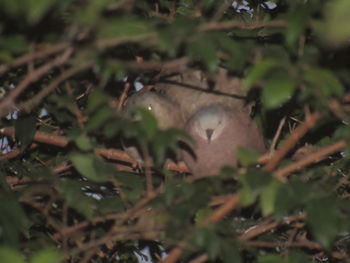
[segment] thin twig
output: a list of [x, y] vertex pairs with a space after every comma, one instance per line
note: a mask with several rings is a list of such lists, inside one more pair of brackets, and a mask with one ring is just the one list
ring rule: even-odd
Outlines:
[[286, 155], [298, 142], [308, 131], [316, 125], [317, 121], [320, 117], [321, 116], [318, 112], [311, 114], [306, 116], [306, 118], [305, 122], [300, 125], [295, 129], [282, 146], [269, 160], [263, 169], [267, 171], [272, 171], [277, 167], [280, 162]]
[[[9, 153], [4, 154], [0, 154], [0, 161], [5, 160], [7, 160], [15, 158], [21, 155], [22, 153], [23, 155], [23, 151], [19, 150], [21, 149], [16, 148], [12, 149]], [[30, 150], [34, 149], [38, 147], [38, 144], [33, 144], [29, 146], [29, 150]]]
[[[224, 218], [224, 217], [237, 207], [240, 201], [239, 200], [239, 196], [238, 194], [235, 194], [228, 196], [226, 202], [213, 212], [209, 218], [202, 223], [203, 227], [211, 223], [217, 222]], [[186, 242], [183, 240], [178, 243], [169, 253], [167, 257], [165, 258], [164, 263], [175, 263], [180, 257], [182, 253], [183, 249], [186, 245]]]
[[305, 167], [306, 166], [320, 161], [326, 158], [331, 154], [338, 152], [344, 149], [347, 145], [346, 141], [343, 140], [329, 146], [323, 148], [314, 153], [311, 154], [296, 162], [286, 166], [279, 169], [274, 173], [276, 177], [282, 180], [284, 180], [286, 176]]
[[286, 117], [283, 117], [280, 122], [277, 129], [271, 144], [269, 152], [272, 154], [274, 151], [276, 147], [278, 141], [280, 137], [282, 129], [285, 123], [286, 119]]
[[11, 69], [22, 65], [30, 62], [37, 59], [41, 59], [49, 56], [59, 52], [63, 50], [69, 46], [69, 44], [67, 43], [61, 43], [56, 45], [47, 47], [43, 51], [42, 49], [39, 51], [30, 53], [16, 59], [12, 62], [8, 64], [0, 66], [0, 75], [4, 74], [6, 72]]
[[282, 224], [289, 224], [294, 221], [301, 220], [306, 218], [306, 214], [304, 213], [300, 213], [299, 215], [286, 217], [280, 222], [275, 221], [271, 221], [271, 219], [267, 219], [267, 220], [255, 226], [250, 228], [240, 235], [239, 240], [242, 241], [246, 241], [251, 239], [273, 229]]
[[282, 28], [286, 27], [287, 23], [284, 21], [277, 21], [263, 22], [250, 24], [234, 21], [227, 21], [229, 22], [211, 23], [204, 24], [198, 28], [200, 32], [214, 30], [224, 30], [235, 29], [235, 28], [251, 30], [263, 28], [267, 27], [272, 28]]
[[124, 89], [119, 99], [117, 108], [119, 112], [121, 110], [127, 97], [127, 94], [131, 86], [129, 82], [126, 82], [124, 85]]
[[[69, 142], [66, 137], [63, 136], [50, 134], [38, 131], [34, 134], [34, 136], [33, 140], [37, 142], [53, 145], [59, 147], [65, 147], [67, 146]], [[138, 163], [132, 158], [124, 152], [120, 150], [115, 149], [95, 148], [94, 152], [108, 159], [117, 160], [133, 164], [134, 164]], [[15, 138], [15, 131], [14, 127], [6, 127], [1, 129], [0, 130], [0, 134], [1, 134]]]
[[222, 5], [221, 5], [213, 16], [211, 20], [211, 22], [215, 22], [220, 20], [226, 11], [232, 4], [233, 1], [231, 0], [226, 0], [228, 1], [224, 1]]
[[189, 262], [190, 263], [201, 263], [206, 262], [209, 258], [207, 254], [203, 254], [199, 256]]
[[54, 68], [61, 65], [66, 63], [73, 51], [73, 48], [68, 48], [63, 54], [50, 61], [44, 65], [32, 72], [32, 74], [27, 74], [23, 80], [13, 89], [11, 91], [4, 99], [0, 104], [0, 115], [1, 117], [7, 114], [12, 110], [15, 105], [15, 101], [20, 94], [34, 81], [35, 81], [43, 75], [47, 73]]
[[17, 108], [24, 111], [28, 112], [32, 109], [37, 105], [46, 97], [57, 87], [64, 81], [71, 77], [80, 71], [84, 70], [91, 66], [90, 64], [85, 64], [87, 65], [77, 66], [73, 67], [65, 71], [51, 82], [47, 87], [42, 90], [37, 94], [33, 97], [27, 101], [19, 104]]
[[301, 240], [303, 241], [291, 242], [278, 242], [258, 241], [247, 241], [245, 244], [252, 247], [272, 248], [276, 248], [280, 247], [287, 248], [306, 248], [314, 250], [315, 249], [322, 249], [322, 248], [318, 243], [307, 240]]

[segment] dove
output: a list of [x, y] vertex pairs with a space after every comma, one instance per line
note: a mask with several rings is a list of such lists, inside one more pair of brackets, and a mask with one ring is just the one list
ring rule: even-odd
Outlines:
[[[181, 129], [183, 125], [182, 115], [177, 105], [160, 94], [152, 91], [148, 91], [144, 92], [141, 91], [136, 93], [128, 98], [125, 106], [123, 107], [122, 114], [125, 118], [134, 118], [135, 111], [139, 108], [143, 107], [151, 111], [156, 119], [158, 124], [159, 129], [165, 130], [171, 128], [177, 128]], [[142, 155], [136, 144], [135, 140], [123, 139], [123, 146], [125, 151], [138, 162], [139, 166], [143, 164], [143, 160]]]
[[262, 135], [257, 126], [246, 112], [218, 104], [215, 104], [199, 108], [188, 121], [185, 125], [185, 131], [189, 133], [195, 142], [194, 153], [184, 150], [182, 152], [183, 159], [190, 171], [196, 176], [214, 175], [219, 173], [221, 167], [226, 165], [237, 166], [237, 151], [238, 147], [242, 147], [254, 149], [260, 152], [264, 152], [265, 148]]

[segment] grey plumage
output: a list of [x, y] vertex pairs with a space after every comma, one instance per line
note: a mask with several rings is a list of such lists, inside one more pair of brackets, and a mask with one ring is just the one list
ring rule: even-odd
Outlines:
[[[123, 109], [122, 113], [124, 117], [129, 118], [133, 118], [136, 110], [142, 107], [147, 109], [151, 111], [156, 119], [158, 123], [158, 127], [163, 130], [175, 127], [180, 129], [183, 128], [183, 120], [178, 106], [177, 105], [161, 95], [157, 93], [150, 91], [143, 92], [141, 91], [133, 95], [128, 99], [126, 104]], [[135, 140], [124, 140], [123, 142], [124, 150], [132, 157], [141, 165], [143, 164], [143, 160], [142, 155], [136, 144]]]
[[194, 150], [196, 158], [189, 151], [183, 150], [183, 159], [192, 173], [196, 175], [213, 174], [217, 174], [223, 165], [237, 166], [237, 156], [236, 152], [238, 147], [243, 147], [255, 149], [261, 152], [265, 151], [263, 139], [262, 135], [257, 126], [250, 117], [251, 109], [252, 104], [247, 104], [247, 93], [241, 89], [242, 85], [242, 80], [235, 77], [229, 77], [226, 69], [219, 69], [216, 77], [212, 83], [207, 77], [199, 71], [195, 71], [178, 74], [169, 77], [165, 76], [161, 78], [164, 81], [156, 84], [156, 90], [161, 93], [171, 101], [179, 105], [185, 123], [185, 129], [193, 138], [196, 143]]
[[218, 104], [249, 113], [251, 105], [246, 105], [246, 93], [241, 89], [242, 83], [241, 79], [237, 78], [229, 78], [226, 70], [220, 69], [215, 79], [215, 83], [210, 84], [209, 80], [202, 72], [197, 70], [192, 72], [173, 75], [169, 77], [162, 77], [163, 80], [155, 85], [156, 90], [161, 93], [170, 100], [175, 103], [178, 104], [183, 115], [184, 120], [186, 121], [199, 109], [214, 104]]
[[239, 147], [244, 147], [254, 149], [261, 152], [265, 150], [262, 136], [257, 126], [254, 122], [247, 118], [246, 113], [235, 110], [219, 105], [211, 105], [200, 109], [190, 118], [185, 126], [185, 130], [189, 133], [196, 142], [195, 151], [195, 157], [187, 151], [183, 151], [183, 158], [186, 164], [192, 173], [197, 176], [206, 175], [213, 175], [217, 174], [222, 166], [226, 165], [237, 166], [237, 156], [236, 152]]

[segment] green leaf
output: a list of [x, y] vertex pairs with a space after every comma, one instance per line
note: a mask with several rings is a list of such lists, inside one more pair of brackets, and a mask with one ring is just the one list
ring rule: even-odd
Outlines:
[[1, 235], [3, 239], [5, 244], [13, 245], [17, 245], [18, 240], [20, 233], [28, 229], [29, 223], [27, 217], [22, 208], [16, 199], [12, 197], [6, 196], [2, 196], [0, 204], [0, 223], [2, 230]]
[[292, 181], [287, 185], [281, 185], [278, 189], [277, 196], [275, 202], [275, 214], [277, 217], [281, 217], [285, 216], [298, 206], [304, 204], [304, 202], [310, 198], [310, 187], [304, 183], [299, 181]]
[[157, 120], [156, 119], [150, 111], [144, 108], [141, 108], [137, 110], [137, 114], [140, 114], [141, 119], [139, 123], [140, 128], [141, 128], [145, 135], [147, 140], [150, 140], [156, 135], [158, 128]]
[[214, 72], [219, 62], [218, 56], [217, 55], [217, 51], [216, 47], [213, 42], [213, 39], [208, 37], [201, 37], [192, 42], [188, 44], [187, 50], [187, 54], [195, 60], [197, 59], [201, 59], [205, 66], [210, 72]]
[[264, 255], [259, 257], [257, 262], [260, 263], [286, 263], [286, 262], [282, 257], [278, 255], [268, 254], [269, 255]]
[[61, 188], [63, 192], [64, 197], [67, 204], [83, 215], [89, 219], [91, 219], [93, 216], [96, 209], [96, 200], [90, 196], [83, 192], [83, 189], [86, 189], [86, 184], [79, 182], [71, 180], [66, 180], [61, 183]]
[[139, 200], [144, 193], [145, 188], [145, 184], [144, 180], [140, 177], [140, 175], [129, 173], [123, 173], [119, 172], [115, 177], [121, 185], [121, 190], [129, 202], [133, 203]]
[[0, 44], [0, 49], [3, 49], [10, 52], [12, 54], [19, 54], [25, 52], [29, 50], [29, 45], [25, 37], [22, 35], [12, 34], [14, 35], [6, 36], [8, 37], [3, 36], [1, 39]]
[[256, 199], [261, 191], [264, 187], [266, 185], [270, 183], [272, 179], [271, 175], [261, 170], [255, 169], [248, 169], [248, 170], [245, 174], [241, 175], [240, 174], [239, 180], [243, 186], [240, 191], [240, 198], [242, 205], [246, 206], [252, 204]]
[[196, 232], [194, 239], [195, 244], [201, 247], [204, 247], [207, 251], [210, 259], [213, 259], [219, 254], [220, 250], [220, 241], [218, 237], [215, 233], [213, 229], [209, 228], [203, 228]]
[[100, 108], [102, 106], [106, 105], [107, 101], [107, 99], [104, 93], [103, 93], [98, 89], [94, 89], [89, 95], [88, 99], [87, 108], [90, 113], [94, 112]]
[[[309, 68], [305, 70], [304, 75], [304, 79], [308, 85], [312, 87], [315, 91], [315, 92], [320, 98], [324, 97], [326, 99], [333, 95], [340, 97], [344, 94], [344, 88], [339, 79], [335, 76], [333, 72], [329, 70], [320, 68]], [[321, 92], [321, 94], [318, 93]]]
[[302, 34], [306, 26], [306, 24], [308, 20], [309, 11], [305, 5], [304, 3], [303, 5], [301, 5], [295, 9], [291, 10], [291, 11], [288, 17], [288, 26], [286, 32], [286, 42], [289, 47], [293, 47], [297, 42], [299, 38], [300, 34]]
[[97, 129], [101, 127], [104, 124], [111, 118], [112, 118], [114, 114], [112, 110], [109, 108], [105, 106], [98, 109], [91, 117], [85, 126], [88, 131], [92, 131]]
[[56, 250], [52, 248], [45, 248], [35, 253], [31, 258], [30, 263], [56, 263], [63, 262], [64, 258], [63, 255]]
[[20, 11], [23, 7], [20, 0], [2, 0], [4, 1], [0, 1], [0, 4], [4, 10], [5, 11], [9, 12], [11, 14], [15, 14]]
[[33, 115], [28, 115], [26, 116], [20, 117], [16, 120], [15, 125], [15, 129], [16, 137], [19, 142], [20, 146], [20, 148], [22, 151], [24, 150], [32, 143], [36, 129], [36, 117]]
[[320, 242], [325, 248], [330, 248], [331, 245], [339, 230], [339, 217], [337, 209], [337, 203], [335, 199], [327, 197], [309, 201], [306, 209], [308, 217], [307, 223], [310, 225], [313, 235], [319, 243]]
[[103, 198], [100, 200], [99, 200], [97, 208], [100, 213], [103, 214], [115, 212], [121, 212], [125, 209], [124, 204], [120, 198], [113, 196], [114, 197], [109, 197]]
[[96, 165], [98, 161], [95, 155], [91, 154], [84, 154], [74, 153], [70, 155], [70, 161], [71, 159], [73, 165], [77, 171], [87, 178], [93, 181], [100, 182], [106, 181], [106, 179], [107, 179], [105, 174], [101, 173], [101, 171], [97, 169]]
[[76, 138], [75, 141], [80, 150], [86, 151], [91, 150], [93, 147], [88, 136], [82, 134]]
[[310, 263], [315, 261], [312, 258], [305, 254], [299, 251], [290, 250], [286, 257], [286, 263]]
[[244, 81], [243, 87], [245, 90], [249, 90], [255, 83], [264, 78], [265, 75], [270, 72], [273, 68], [277, 68], [279, 64], [277, 60], [271, 59], [264, 59], [253, 66], [249, 71]]
[[321, 22], [317, 24], [316, 32], [318, 32], [319, 37], [329, 43], [333, 45], [344, 44], [348, 42], [350, 37], [350, 28], [347, 26], [339, 26], [341, 25], [345, 25], [348, 23], [350, 15], [350, 2], [347, 0], [335, 0], [324, 6], [324, 12], [326, 17], [325, 22]]
[[261, 154], [257, 151], [253, 150], [254, 149], [242, 148], [240, 147], [237, 152], [238, 156], [239, 163], [243, 165], [243, 166], [247, 166], [252, 164], [257, 163], [258, 159], [259, 158]]
[[209, 208], [204, 208], [197, 211], [197, 212], [195, 216], [195, 220], [196, 224], [200, 224], [199, 225], [205, 220], [212, 214], [213, 210]]
[[276, 73], [276, 74], [272, 76], [264, 82], [264, 86], [263, 90], [262, 99], [264, 106], [270, 109], [280, 106], [292, 97], [295, 87], [295, 80], [291, 79], [288, 75], [284, 74], [280, 74]]
[[192, 19], [187, 19], [183, 17], [175, 17], [174, 21], [170, 24], [163, 28], [159, 29], [159, 43], [160, 48], [168, 52], [171, 56], [175, 56], [179, 47], [183, 42], [187, 42], [188, 36], [192, 36], [196, 34], [196, 22]]
[[39, 19], [41, 19], [44, 15], [55, 2], [56, 1], [50, 0], [27, 0], [28, 2], [28, 7], [29, 7], [27, 11], [28, 17], [29, 22], [32, 24], [37, 23]]
[[1, 263], [25, 263], [24, 258], [20, 252], [9, 247], [1, 246], [0, 249], [0, 255]]
[[268, 185], [262, 190], [260, 198], [260, 203], [263, 215], [266, 216], [274, 212], [275, 208], [275, 205], [279, 190], [280, 190], [282, 184], [278, 181], [276, 180], [272, 180], [269, 185]]
[[127, 37], [134, 37], [138, 38], [146, 34], [153, 32], [152, 26], [150, 25], [149, 21], [143, 19], [143, 20], [139, 19], [135, 17], [125, 17], [120, 19], [110, 20], [106, 22], [100, 29], [99, 33], [99, 37], [104, 38], [119, 38], [121, 39]]

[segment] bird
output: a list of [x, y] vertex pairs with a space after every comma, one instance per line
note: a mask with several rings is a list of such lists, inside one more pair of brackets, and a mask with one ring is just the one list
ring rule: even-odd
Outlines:
[[[183, 122], [182, 115], [178, 106], [178, 105], [160, 94], [153, 91], [147, 91], [143, 92], [142, 90], [130, 96], [122, 110], [122, 117], [129, 119], [134, 119], [137, 108], [145, 108], [151, 112], [157, 120], [158, 128], [164, 130], [171, 128], [177, 128], [179, 129], [183, 128]], [[140, 166], [144, 165], [144, 161], [140, 150], [135, 140], [131, 139], [124, 138], [122, 141], [123, 149], [124, 147], [125, 152], [135, 159]]]
[[218, 104], [205, 106], [197, 110], [185, 125], [185, 131], [189, 133], [195, 142], [194, 154], [186, 149], [182, 150], [182, 158], [192, 174], [196, 176], [217, 175], [220, 171], [221, 167], [226, 165], [237, 166], [237, 151], [238, 147], [242, 147], [254, 149], [260, 152], [264, 152], [265, 148], [262, 135], [257, 126], [246, 112]]
[[232, 78], [228, 77], [228, 71], [222, 68], [219, 68], [213, 83], [199, 70], [193, 70], [180, 73], [182, 74], [162, 72], [159, 77], [160, 81], [155, 84], [156, 91], [162, 94], [171, 101], [179, 105], [184, 121], [186, 121], [199, 109], [213, 104], [220, 104], [240, 111], [244, 111], [250, 114], [253, 104], [247, 104], [247, 92], [241, 89], [242, 84], [242, 80], [236, 77]]

